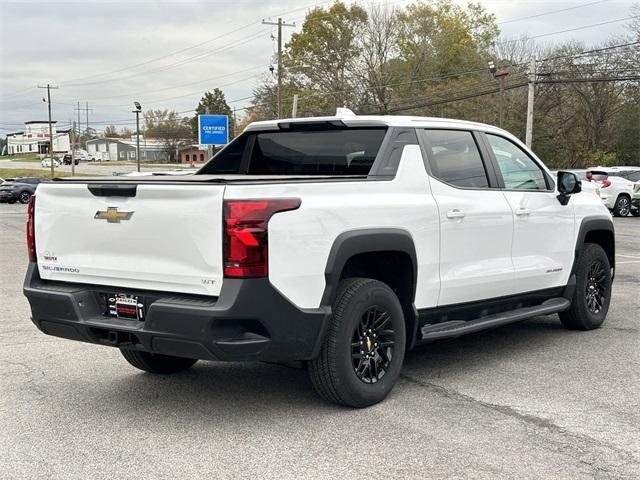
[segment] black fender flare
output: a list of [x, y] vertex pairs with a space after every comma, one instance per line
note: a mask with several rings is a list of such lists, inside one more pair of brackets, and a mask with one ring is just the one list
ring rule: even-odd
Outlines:
[[416, 291], [418, 267], [416, 250], [413, 238], [407, 230], [393, 228], [364, 228], [344, 232], [336, 237], [329, 254], [325, 269], [325, 288], [322, 298], [321, 305], [330, 307], [334, 300], [342, 272], [348, 260], [357, 254], [388, 251], [405, 253], [409, 256], [412, 266], [411, 309], [405, 308], [405, 316], [410, 316], [406, 321], [411, 321], [411, 332], [407, 331], [408, 337], [407, 349], [413, 348], [417, 330], [417, 311], [414, 304]]
[[415, 293], [417, 277], [417, 255], [412, 236], [406, 230], [391, 228], [366, 228], [344, 232], [335, 239], [329, 254], [325, 270], [325, 288], [322, 298], [321, 305], [331, 305], [344, 267], [348, 260], [355, 255], [380, 251], [396, 251], [405, 253], [410, 257], [413, 268], [413, 279], [412, 298], [415, 298]]
[[594, 231], [603, 231], [610, 232], [614, 240], [611, 246], [612, 251], [608, 254], [611, 268], [615, 273], [615, 231], [613, 221], [609, 219], [599, 216], [590, 216], [582, 219], [578, 232], [576, 240], [574, 259], [571, 271], [571, 275], [573, 276], [577, 268], [577, 264], [579, 257], [584, 245], [587, 234]]

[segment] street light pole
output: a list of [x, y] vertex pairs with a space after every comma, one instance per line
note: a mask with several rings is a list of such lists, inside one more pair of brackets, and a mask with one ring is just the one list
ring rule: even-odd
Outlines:
[[493, 61], [489, 61], [488, 65], [490, 73], [499, 81], [499, 127], [503, 129], [504, 119], [504, 80], [509, 74], [509, 72], [501, 70], [498, 70]]
[[136, 151], [137, 167], [137, 171], [139, 172], [141, 171], [140, 160], [140, 142], [139, 115], [141, 111], [141, 106], [139, 102], [135, 101], [134, 105], [136, 109], [132, 112], [136, 114]]

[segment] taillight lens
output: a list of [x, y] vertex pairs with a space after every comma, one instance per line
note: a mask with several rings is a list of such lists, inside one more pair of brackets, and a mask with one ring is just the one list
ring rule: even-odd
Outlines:
[[290, 198], [286, 199], [232, 200], [224, 202], [224, 273], [226, 277], [263, 277], [268, 275], [268, 235], [267, 228], [269, 220], [275, 213], [298, 209], [301, 203], [300, 199]]
[[590, 183], [592, 180], [592, 172], [588, 171], [587, 173], [586, 171], [586, 178]]
[[602, 182], [602, 188], [606, 188], [610, 186], [611, 186], [611, 181], [607, 179], [604, 179]]
[[35, 218], [35, 195], [32, 195], [29, 200], [27, 213], [28, 213], [27, 219], [26, 230], [27, 244], [29, 260], [31, 262], [37, 262], [35, 236], [35, 226], [34, 222]]

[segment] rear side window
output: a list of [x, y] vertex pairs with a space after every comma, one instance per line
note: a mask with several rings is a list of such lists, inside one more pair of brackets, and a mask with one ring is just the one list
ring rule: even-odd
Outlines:
[[640, 171], [632, 171], [631, 173], [630, 171], [627, 177], [629, 180], [635, 182], [640, 181]]
[[428, 143], [429, 163], [432, 175], [449, 184], [464, 188], [485, 188], [489, 187], [488, 177], [477, 146], [471, 132], [450, 130], [425, 130]]
[[386, 132], [385, 128], [348, 128], [338, 129], [323, 129], [264, 132], [247, 132], [222, 151], [197, 173], [201, 174], [224, 173], [233, 173], [255, 175], [318, 175], [322, 176], [367, 175], [371, 169], [379, 150]]

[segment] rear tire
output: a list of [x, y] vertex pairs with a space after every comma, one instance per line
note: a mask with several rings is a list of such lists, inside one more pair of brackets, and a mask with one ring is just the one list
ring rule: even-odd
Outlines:
[[342, 281], [339, 286], [327, 335], [321, 347], [319, 356], [308, 364], [309, 375], [316, 390], [323, 398], [331, 402], [347, 406], [360, 408], [375, 404], [383, 400], [392, 389], [398, 378], [404, 358], [406, 338], [404, 317], [400, 302], [389, 286], [377, 280], [362, 278], [350, 278]]
[[640, 215], [640, 207], [637, 208], [632, 210], [631, 211], [631, 215], [637, 217], [639, 217]]
[[631, 205], [631, 201], [629, 197], [625, 195], [620, 195], [616, 200], [613, 210], [613, 215], [617, 217], [624, 217], [629, 214]]
[[22, 204], [26, 204], [28, 203], [31, 196], [32, 195], [28, 192], [21, 192], [18, 197], [18, 199]]
[[569, 309], [558, 314], [562, 323], [567, 329], [588, 330], [600, 327], [606, 318], [610, 302], [612, 287], [611, 269], [607, 255], [600, 245], [589, 243], [585, 244], [579, 259], [576, 271], [576, 288]]
[[127, 362], [138, 369], [152, 373], [161, 374], [168, 374], [180, 372], [188, 369], [198, 361], [194, 359], [157, 354], [141, 351], [121, 348], [120, 351]]

